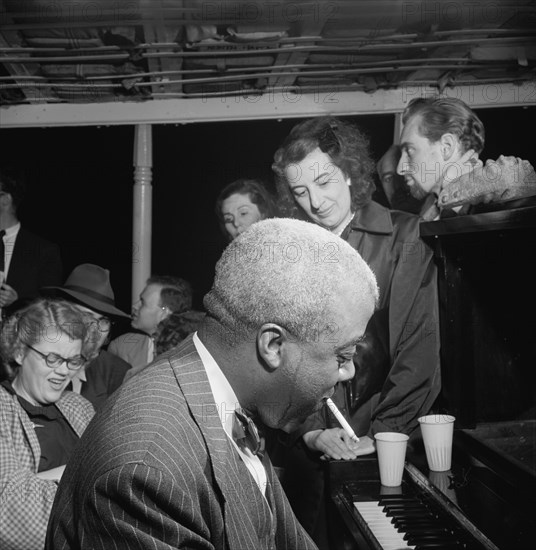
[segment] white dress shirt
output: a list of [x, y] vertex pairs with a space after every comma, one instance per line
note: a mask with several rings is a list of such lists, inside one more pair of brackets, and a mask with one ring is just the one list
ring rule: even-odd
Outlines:
[[16, 239], [21, 226], [20, 222], [6, 229], [6, 233], [3, 237], [4, 247], [4, 271], [2, 274], [0, 271], [0, 278], [1, 282], [7, 279], [8, 274]]
[[205, 368], [215, 402], [217, 405], [220, 418], [223, 427], [227, 435], [241, 457], [260, 489], [262, 494], [265, 495], [267, 480], [266, 472], [262, 463], [258, 456], [254, 455], [249, 448], [240, 448], [236, 443], [232, 436], [234, 417], [234, 411], [240, 407], [237, 397], [227, 379], [210, 353], [198, 337], [196, 332], [193, 336], [193, 342]]

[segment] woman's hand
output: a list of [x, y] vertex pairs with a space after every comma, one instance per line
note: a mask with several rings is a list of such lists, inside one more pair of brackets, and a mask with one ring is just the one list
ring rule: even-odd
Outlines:
[[61, 478], [65, 469], [65, 464], [52, 469], [40, 472], [36, 474], [38, 478], [46, 480], [59, 481]]
[[306, 445], [312, 450], [323, 453], [323, 458], [328, 458], [350, 460], [362, 455], [371, 454], [374, 450], [374, 446], [372, 440], [367, 436], [362, 437], [358, 443], [351, 439], [345, 431], [341, 428], [333, 428], [329, 429], [310, 431], [302, 436]]

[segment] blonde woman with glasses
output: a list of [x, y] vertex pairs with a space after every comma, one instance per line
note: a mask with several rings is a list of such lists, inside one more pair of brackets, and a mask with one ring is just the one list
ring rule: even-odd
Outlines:
[[9, 376], [0, 385], [0, 547], [5, 550], [30, 550], [43, 548], [48, 520], [58, 483], [68, 460], [94, 413], [92, 404], [81, 396], [65, 390], [69, 383], [93, 352], [95, 338], [82, 313], [72, 305], [64, 301], [39, 298], [4, 322], [1, 333], [0, 350]]

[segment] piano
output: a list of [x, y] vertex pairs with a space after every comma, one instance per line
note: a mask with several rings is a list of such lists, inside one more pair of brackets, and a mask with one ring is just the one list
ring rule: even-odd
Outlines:
[[372, 455], [349, 461], [327, 461], [330, 538], [333, 550], [452, 549], [522, 550], [535, 547], [536, 539], [536, 274], [532, 266], [536, 255], [536, 198], [510, 204], [481, 206], [474, 214], [421, 223], [421, 237], [433, 247], [439, 275], [442, 389], [433, 411], [452, 414], [456, 417], [452, 467], [448, 472], [429, 472], [419, 428], [410, 438], [402, 484], [399, 488], [381, 487], [376, 456]]

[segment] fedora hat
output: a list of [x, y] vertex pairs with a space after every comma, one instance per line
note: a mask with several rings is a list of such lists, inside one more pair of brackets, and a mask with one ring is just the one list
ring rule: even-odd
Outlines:
[[56, 290], [64, 294], [71, 296], [84, 305], [100, 312], [118, 316], [130, 318], [128, 314], [115, 307], [115, 300], [113, 291], [110, 283], [109, 270], [93, 264], [81, 264], [74, 269], [61, 287], [57, 286], [45, 287], [41, 290]]

